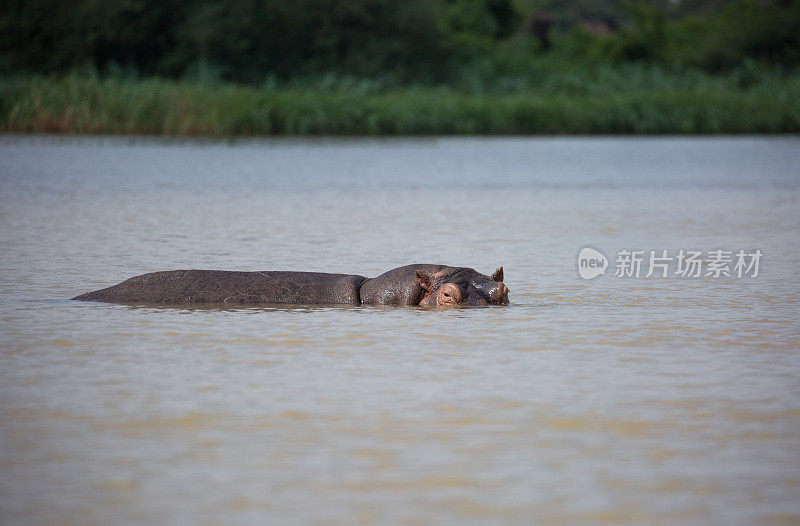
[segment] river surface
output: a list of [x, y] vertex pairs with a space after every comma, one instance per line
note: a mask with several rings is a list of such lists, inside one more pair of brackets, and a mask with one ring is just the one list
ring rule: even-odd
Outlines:
[[[488, 138], [213, 140], [5, 135], [0, 137], [0, 518], [2, 524], [743, 524], [799, 524], [800, 508], [800, 138]], [[370, 276], [413, 262], [468, 266], [489, 274], [502, 264], [511, 294], [509, 307], [441, 310], [363, 307], [158, 308], [69, 301], [70, 297], [147, 272], [172, 269], [297, 270], [353, 273]], [[617, 255], [624, 251], [702, 251], [703, 257], [716, 250], [764, 254], [747, 274], [690, 276], [652, 274], [615, 276]], [[587, 281], [578, 274], [578, 252], [588, 245], [609, 258], [606, 274]]]

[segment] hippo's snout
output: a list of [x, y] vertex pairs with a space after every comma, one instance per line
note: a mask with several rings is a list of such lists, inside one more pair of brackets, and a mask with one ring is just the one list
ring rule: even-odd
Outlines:
[[491, 296], [492, 303], [497, 304], [508, 304], [508, 295], [510, 291], [506, 285], [502, 282], [499, 282], [495, 288], [491, 292]]

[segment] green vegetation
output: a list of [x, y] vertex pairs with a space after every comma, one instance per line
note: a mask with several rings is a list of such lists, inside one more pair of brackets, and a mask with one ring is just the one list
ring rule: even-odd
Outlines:
[[0, 4], [0, 132], [33, 132], [258, 135], [271, 134], [363, 134], [694, 133], [799, 133], [800, 125], [800, 0], [635, 1], [631, 0], [317, 0], [75, 0], [9, 0]]
[[[393, 89], [383, 90], [345, 80], [321, 87], [254, 87], [223, 83], [188, 83], [160, 79], [126, 80], [72, 76], [58, 78], [25, 76], [0, 81], [0, 131], [35, 132], [213, 135], [322, 134], [546, 134], [637, 133], [800, 133], [800, 75], [788, 79], [775, 77], [744, 89], [734, 87], [738, 77], [723, 82], [718, 78], [698, 80], [694, 86], [678, 87], [671, 78], [662, 88], [614, 92], [612, 80], [601, 89], [590, 81], [573, 79], [573, 86], [560, 90], [498, 94], [470, 93], [444, 88]], [[648, 83], [640, 77], [631, 83]]]

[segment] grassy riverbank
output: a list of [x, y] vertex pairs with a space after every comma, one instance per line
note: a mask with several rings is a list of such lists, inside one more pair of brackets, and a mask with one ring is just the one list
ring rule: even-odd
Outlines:
[[498, 90], [467, 89], [456, 87], [382, 87], [368, 81], [326, 80], [316, 83], [252, 86], [225, 83], [69, 75], [61, 76], [13, 76], [0, 79], [0, 132], [31, 133], [214, 135], [321, 135], [508, 134], [629, 134], [800, 133], [800, 75], [760, 76], [750, 81], [746, 77], [662, 79], [634, 81], [638, 72], [629, 79], [558, 79], [545, 87]]

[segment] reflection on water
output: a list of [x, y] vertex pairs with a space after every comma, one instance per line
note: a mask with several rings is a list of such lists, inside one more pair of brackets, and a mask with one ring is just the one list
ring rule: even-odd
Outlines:
[[[800, 522], [800, 311], [800, 248], [800, 142], [797, 138], [285, 140], [230, 142], [113, 138], [5, 137], [0, 140], [0, 512], [8, 523], [383, 523], [625, 523], [780, 524]], [[488, 273], [503, 264], [512, 294], [510, 307], [434, 311], [416, 308], [335, 307], [163, 308], [72, 302], [66, 298], [149, 271], [185, 268], [330, 271], [372, 275], [414, 261], [466, 265]], [[579, 279], [574, 258], [585, 244], [613, 253], [621, 249], [761, 249], [765, 256], [757, 279]]]

